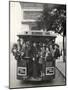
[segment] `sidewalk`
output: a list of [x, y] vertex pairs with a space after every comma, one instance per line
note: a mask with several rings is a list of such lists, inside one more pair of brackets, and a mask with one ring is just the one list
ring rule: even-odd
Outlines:
[[59, 61], [59, 59], [56, 60], [56, 66], [61, 73], [62, 73], [64, 77], [66, 77], [65, 74], [65, 61], [64, 63], [61, 57]]

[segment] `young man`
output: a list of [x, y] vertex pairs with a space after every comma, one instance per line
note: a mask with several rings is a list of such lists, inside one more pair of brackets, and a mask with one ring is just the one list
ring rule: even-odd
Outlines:
[[55, 45], [54, 53], [54, 57], [56, 60], [59, 56], [60, 58], [60, 53], [59, 46], [57, 45]]

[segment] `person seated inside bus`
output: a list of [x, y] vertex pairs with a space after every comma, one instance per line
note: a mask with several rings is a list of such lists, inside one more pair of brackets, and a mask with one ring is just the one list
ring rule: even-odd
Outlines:
[[26, 41], [25, 46], [25, 57], [31, 57], [31, 51], [30, 42], [28, 41]]
[[22, 59], [24, 57], [30, 57], [31, 50], [30, 52], [31, 49], [30, 44], [30, 42], [28, 41], [24, 42], [24, 41], [25, 40], [21, 39], [22, 48], [21, 49], [21, 55]]

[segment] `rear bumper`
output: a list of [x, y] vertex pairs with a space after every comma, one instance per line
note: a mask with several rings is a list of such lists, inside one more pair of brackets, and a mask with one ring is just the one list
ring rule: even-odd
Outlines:
[[34, 78], [33, 77], [25, 76], [25, 77], [17, 75], [17, 79], [19, 80], [28, 81], [49, 81], [54, 79], [55, 77], [55, 75], [52, 75], [48, 76], [50, 75], [47, 76]]

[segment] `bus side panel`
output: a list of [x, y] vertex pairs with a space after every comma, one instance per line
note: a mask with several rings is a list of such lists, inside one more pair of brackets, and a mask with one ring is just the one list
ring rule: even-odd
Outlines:
[[25, 60], [21, 60], [17, 61], [17, 79], [22, 79], [20, 80], [27, 78], [27, 65]]
[[55, 78], [55, 61], [54, 60], [52, 61], [46, 61], [45, 70], [45, 76], [44, 80], [51, 80]]

